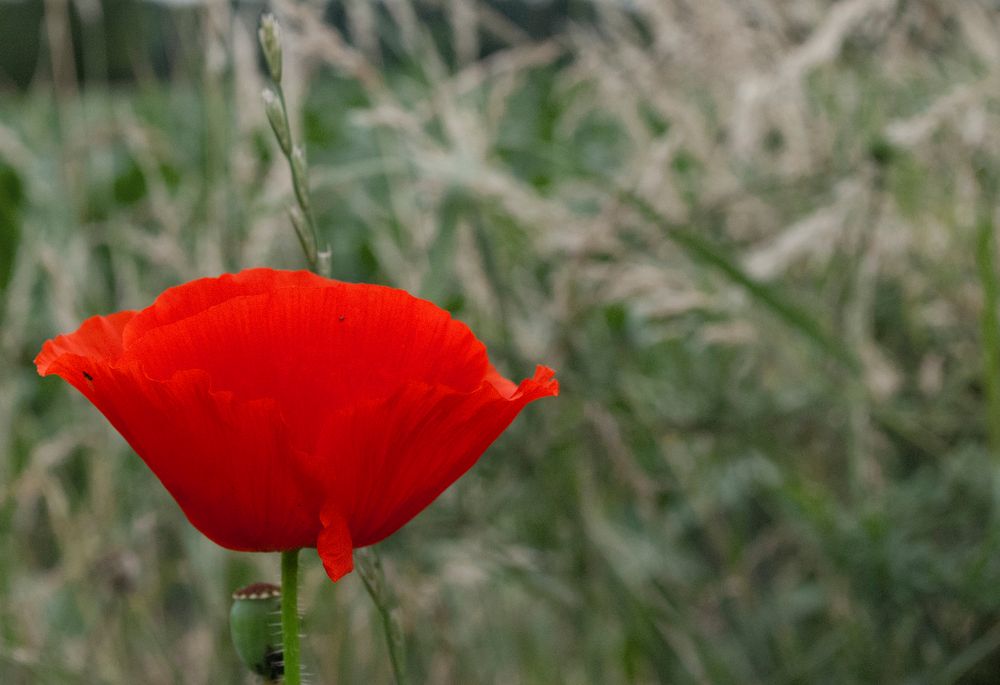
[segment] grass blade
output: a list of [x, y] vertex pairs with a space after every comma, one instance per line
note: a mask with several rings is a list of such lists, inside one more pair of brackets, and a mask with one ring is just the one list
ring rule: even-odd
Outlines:
[[627, 190], [619, 190], [619, 199], [637, 211], [646, 219], [662, 228], [666, 237], [683, 249], [689, 257], [725, 276], [729, 280], [742, 288], [758, 303], [768, 309], [790, 328], [796, 330], [822, 350], [855, 372], [860, 371], [860, 365], [855, 355], [824, 329], [822, 325], [798, 305], [788, 300], [775, 289], [751, 276], [719, 246], [697, 233], [668, 220], [647, 201], [635, 193]]

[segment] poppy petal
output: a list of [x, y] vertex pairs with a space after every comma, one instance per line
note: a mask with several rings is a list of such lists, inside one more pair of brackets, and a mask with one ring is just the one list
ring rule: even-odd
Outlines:
[[231, 391], [246, 399], [271, 397], [279, 404], [296, 436], [309, 436], [327, 413], [346, 404], [390, 395], [403, 383], [412, 379], [471, 391], [480, 383], [489, 366], [485, 350], [465, 325], [433, 305], [397, 289], [332, 282], [334, 286], [279, 289], [269, 293], [234, 297], [200, 312], [148, 331], [126, 348], [126, 355], [140, 362], [150, 377], [165, 380], [180, 370], [195, 368], [207, 371], [214, 389]]
[[347, 523], [343, 517], [333, 508], [326, 508], [321, 517], [323, 525], [316, 542], [317, 552], [330, 579], [336, 581], [353, 570], [353, 542]]
[[328, 287], [335, 282], [305, 271], [287, 271], [260, 268], [244, 270], [236, 274], [224, 274], [218, 277], [198, 279], [166, 290], [158, 296], [154, 303], [139, 313], [124, 332], [123, 341], [127, 348], [149, 331], [164, 325], [178, 322], [235, 298], [262, 294], [285, 288], [305, 288]]
[[78, 387], [124, 437], [171, 494], [194, 526], [211, 539], [226, 548], [250, 551], [266, 551], [313, 545], [319, 527], [316, 517], [318, 497], [301, 478], [294, 459], [278, 460], [274, 456], [290, 453], [291, 439], [273, 399], [242, 401], [231, 393], [211, 391], [209, 378], [203, 371], [193, 370], [176, 375], [167, 381], [151, 380], [136, 366], [117, 368], [77, 355], [63, 355], [47, 368]]
[[559, 393], [551, 369], [539, 366], [533, 379], [526, 380], [509, 395], [486, 380], [476, 390], [467, 393], [411, 382], [389, 398], [363, 403], [356, 403], [328, 418], [317, 446], [312, 472], [324, 485], [328, 506], [337, 508], [348, 521], [356, 547], [374, 544], [404, 525], [467, 471], [529, 401]]
[[[122, 353], [122, 333], [127, 324], [135, 317], [136, 313], [132, 311], [124, 311], [106, 316], [95, 316], [84, 321], [77, 331], [68, 335], [62, 335], [45, 342], [41, 351], [34, 360], [40, 375], [55, 373], [60, 365], [69, 362], [70, 357], [76, 357], [80, 359], [72, 364], [81, 377], [86, 368], [83, 360], [104, 363], [117, 359]], [[75, 379], [66, 378], [76, 386]]]

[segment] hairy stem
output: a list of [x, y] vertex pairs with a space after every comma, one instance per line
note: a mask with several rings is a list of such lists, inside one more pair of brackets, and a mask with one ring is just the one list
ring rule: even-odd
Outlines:
[[281, 575], [281, 613], [283, 652], [284, 680], [285, 685], [301, 685], [300, 651], [299, 634], [299, 621], [297, 595], [298, 583], [298, 549], [290, 551], [282, 552]]

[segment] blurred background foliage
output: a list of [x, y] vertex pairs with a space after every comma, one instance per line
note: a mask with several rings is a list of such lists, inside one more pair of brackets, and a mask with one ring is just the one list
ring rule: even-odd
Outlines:
[[[287, 85], [296, 133], [307, 142], [315, 206], [337, 277], [402, 286], [453, 311], [479, 334], [506, 375], [521, 378], [540, 360], [558, 369], [562, 396], [530, 407], [471, 473], [381, 547], [398, 596], [416, 683], [991, 683], [1000, 681], [1000, 346], [995, 226], [1000, 168], [1000, 7], [994, 0], [300, 0], [271, 4], [285, 28]], [[263, 4], [206, 0], [161, 4], [123, 0], [0, 0], [0, 683], [248, 683], [227, 640], [228, 593], [248, 581], [277, 579], [277, 558], [222, 551], [196, 533], [146, 468], [90, 405], [64, 384], [36, 377], [32, 361], [43, 340], [97, 313], [145, 306], [163, 287], [249, 265], [303, 266], [285, 212], [292, 190], [259, 103], [264, 80], [254, 32]], [[356, 575], [331, 585], [315, 557], [305, 556], [306, 661], [314, 683], [389, 682], [388, 662], [376, 619]]]

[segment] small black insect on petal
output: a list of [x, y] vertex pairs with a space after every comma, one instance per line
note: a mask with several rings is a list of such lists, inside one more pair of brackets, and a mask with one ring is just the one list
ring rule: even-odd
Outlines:
[[341, 322], [345, 320], [345, 315], [339, 315], [338, 317], [338, 321], [342, 321]]
[[93, 381], [93, 377], [87, 372], [83, 370], [82, 374], [86, 380], [91, 381]]

